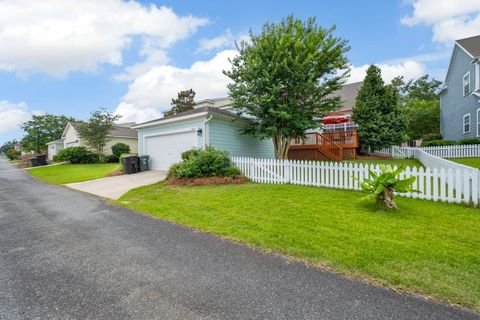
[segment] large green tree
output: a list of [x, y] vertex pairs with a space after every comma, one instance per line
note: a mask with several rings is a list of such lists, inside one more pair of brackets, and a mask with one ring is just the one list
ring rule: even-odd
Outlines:
[[401, 77], [395, 79], [394, 82], [401, 94], [401, 106], [406, 112], [408, 121], [407, 134], [410, 139], [437, 139], [440, 135], [440, 103], [437, 91], [442, 82], [434, 79], [430, 79], [428, 74], [414, 80], [410, 80], [405, 83]]
[[25, 134], [21, 141], [21, 144], [24, 149], [28, 151], [33, 150], [40, 152], [46, 149], [46, 143], [55, 140], [60, 139], [67, 122], [76, 120], [74, 118], [62, 115], [44, 114], [42, 115], [33, 115], [31, 119], [21, 124], [20, 126], [23, 130]]
[[15, 140], [11, 140], [4, 142], [0, 148], [0, 153], [4, 153], [6, 154], [8, 150], [13, 149], [14, 149], [18, 142], [18, 141], [14, 139]]
[[347, 58], [345, 54], [349, 49], [346, 40], [334, 36], [335, 26], [327, 29], [317, 25], [315, 17], [303, 21], [289, 16], [278, 23], [268, 23], [264, 25], [260, 34], [254, 35], [250, 30], [250, 42], [243, 41], [237, 47], [239, 54], [231, 60], [232, 70], [223, 72], [233, 81], [228, 86], [233, 103], [234, 110], [250, 119], [243, 133], [254, 135], [262, 139], [273, 139], [276, 158], [283, 159], [287, 157], [292, 138], [304, 138], [306, 129], [319, 127], [318, 119], [341, 105], [339, 98], [330, 94], [341, 87], [349, 73]]
[[188, 89], [190, 90], [185, 90], [178, 92], [177, 97], [172, 99], [171, 104], [172, 108], [164, 113], [165, 116], [170, 116], [179, 113], [191, 110], [194, 108], [195, 102], [194, 98], [196, 93], [193, 89]]
[[397, 89], [394, 85], [386, 85], [383, 80], [381, 75], [381, 71], [376, 65], [371, 65], [368, 69], [362, 86], [358, 93], [355, 106], [353, 110], [353, 120], [358, 126], [358, 132], [361, 143], [369, 146], [374, 150], [398, 144], [405, 140], [407, 123], [406, 115], [400, 107], [398, 102], [399, 96]]
[[81, 138], [85, 140], [87, 145], [93, 149], [98, 156], [100, 160], [104, 160], [104, 148], [108, 140], [108, 135], [112, 130], [116, 129], [115, 122], [121, 117], [118, 115], [116, 115], [104, 109], [100, 109], [100, 110], [93, 112], [89, 120], [81, 124], [79, 128], [78, 132]]

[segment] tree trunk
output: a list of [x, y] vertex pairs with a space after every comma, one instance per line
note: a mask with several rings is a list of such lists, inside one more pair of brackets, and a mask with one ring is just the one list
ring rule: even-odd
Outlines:
[[290, 146], [291, 140], [291, 138], [278, 135], [273, 138], [274, 148], [275, 155], [276, 159], [288, 159], [288, 150]]
[[383, 192], [378, 196], [378, 202], [386, 206], [387, 208], [392, 209], [399, 209], [393, 200], [394, 194], [394, 189], [392, 188], [385, 188]]

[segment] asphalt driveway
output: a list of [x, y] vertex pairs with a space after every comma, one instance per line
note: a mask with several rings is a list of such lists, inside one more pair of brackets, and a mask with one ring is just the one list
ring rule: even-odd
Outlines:
[[27, 173], [13, 168], [6, 160], [0, 159], [0, 319], [274, 319], [436, 319], [480, 319], [479, 315], [457, 308], [398, 293], [292, 262], [277, 256], [258, 253], [246, 247], [221, 240], [216, 237], [110, 205], [96, 197], [59, 186], [45, 185], [29, 177]]

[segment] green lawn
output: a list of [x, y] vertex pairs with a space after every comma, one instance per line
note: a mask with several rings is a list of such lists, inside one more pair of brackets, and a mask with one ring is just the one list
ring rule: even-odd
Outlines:
[[108, 163], [106, 164], [64, 164], [42, 167], [33, 168], [28, 170], [29, 173], [45, 183], [56, 184], [62, 184], [85, 181], [104, 177], [109, 173], [119, 168], [121, 166], [116, 163]]
[[479, 169], [480, 169], [480, 158], [450, 158], [448, 160], [461, 164], [473, 167]]
[[383, 164], [390, 165], [395, 166], [393, 165], [399, 166], [403, 164], [404, 164], [412, 168], [415, 167], [419, 168], [423, 166], [421, 162], [415, 159], [407, 159], [391, 158], [393, 159], [369, 160], [356, 160], [344, 161], [348, 163], [369, 164]]
[[364, 194], [358, 192], [302, 186], [257, 184], [192, 187], [168, 187], [160, 183], [130, 191], [115, 203], [124, 206], [219, 235], [234, 240], [246, 243], [266, 251], [275, 251], [348, 274], [354, 275], [406, 291], [420, 293], [480, 310], [480, 210], [464, 206], [409, 199], [397, 197], [397, 203], [402, 210], [397, 213], [377, 212], [373, 204], [360, 201]]

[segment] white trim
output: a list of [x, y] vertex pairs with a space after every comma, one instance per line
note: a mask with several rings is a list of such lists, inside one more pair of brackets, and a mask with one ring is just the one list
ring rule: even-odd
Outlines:
[[477, 63], [475, 65], [475, 91], [479, 90], [480, 88], [480, 63], [478, 60]]
[[467, 52], [467, 54], [470, 58], [474, 59], [474, 56], [469, 52], [462, 46], [456, 41], [455, 42], [466, 54]]
[[189, 131], [194, 132], [198, 130], [198, 128], [196, 127], [192, 127], [190, 128], [186, 128], [178, 129], [167, 131], [155, 133], [145, 134], [143, 136], [143, 140], [148, 137], [160, 136], [174, 134], [178, 133], [191, 132]]
[[[463, 115], [463, 134], [466, 134], [471, 132], [471, 115], [470, 113]], [[466, 124], [465, 119], [467, 116], [469, 120], [468, 123], [468, 129], [470, 130], [466, 131], [465, 130], [465, 126]]]
[[167, 119], [162, 118], [152, 122], [136, 125], [132, 127], [133, 129], [144, 128], [154, 126], [161, 124], [170, 123], [200, 117], [202, 117], [208, 114], [208, 112], [200, 112], [202, 113], [198, 113], [184, 116]]
[[[462, 78], [462, 87], [463, 95], [464, 97], [468, 95], [471, 91], [471, 80], [470, 71], [466, 72]], [[465, 93], [465, 78], [468, 74], [468, 92]]]
[[480, 109], [479, 107], [476, 111], [477, 122], [476, 123], [476, 136], [479, 137], [480, 137]]

